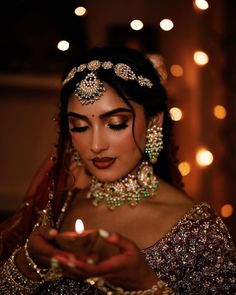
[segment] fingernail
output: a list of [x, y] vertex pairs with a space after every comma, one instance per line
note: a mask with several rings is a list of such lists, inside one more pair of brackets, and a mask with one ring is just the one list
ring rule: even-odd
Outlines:
[[67, 267], [72, 268], [76, 267], [74, 266], [76, 265], [72, 262], [70, 260], [67, 264]]
[[56, 229], [52, 229], [49, 231], [49, 235], [52, 237], [56, 236], [58, 232]]
[[51, 268], [57, 268], [59, 265], [59, 260], [53, 257], [52, 257], [50, 261]]
[[93, 265], [95, 264], [95, 262], [92, 258], [88, 258], [86, 261], [86, 263]]
[[109, 232], [103, 229], [99, 229], [99, 235], [104, 238], [107, 238], [109, 236]]

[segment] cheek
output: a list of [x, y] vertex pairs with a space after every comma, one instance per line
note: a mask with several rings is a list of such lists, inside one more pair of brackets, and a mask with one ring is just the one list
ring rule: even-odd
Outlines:
[[118, 134], [114, 137], [114, 141], [112, 142], [116, 142], [120, 149], [124, 151], [130, 155], [131, 153], [136, 155], [137, 151], [139, 155], [140, 153], [140, 149], [143, 150], [144, 150], [145, 144], [145, 134], [144, 129], [138, 129], [137, 131], [136, 129], [133, 136], [132, 130], [131, 130], [125, 134]]
[[72, 143], [73, 147], [78, 151], [81, 153], [83, 153], [84, 149], [85, 151], [87, 146], [88, 148], [88, 144], [86, 140], [81, 140], [81, 136], [79, 134], [73, 133], [71, 135]]

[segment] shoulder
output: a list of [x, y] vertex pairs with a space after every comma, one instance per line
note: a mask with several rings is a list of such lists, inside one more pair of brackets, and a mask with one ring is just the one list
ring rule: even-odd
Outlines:
[[167, 204], [170, 205], [172, 204], [177, 205], [185, 205], [187, 208], [191, 208], [195, 203], [195, 201], [189, 196], [187, 194], [184, 190], [178, 189], [172, 185], [160, 179], [159, 182], [159, 187], [158, 192], [159, 200], [161, 200]]
[[159, 210], [160, 214], [160, 220], [165, 220], [164, 224], [166, 225], [164, 232], [169, 234], [175, 232], [182, 232], [186, 236], [194, 234], [204, 236], [206, 240], [211, 240], [215, 235], [214, 242], [217, 242], [223, 241], [225, 245], [226, 241], [231, 248], [232, 244], [232, 240], [226, 226], [223, 221], [211, 206], [205, 202], [198, 203], [190, 197], [184, 192], [161, 180], [160, 181], [160, 185], [153, 202], [154, 202], [153, 210]]
[[163, 215], [165, 215], [166, 220], [170, 219], [171, 225], [173, 225], [178, 222], [178, 220], [196, 204], [196, 202], [183, 191], [179, 189], [178, 189], [173, 186], [162, 180], [160, 180], [159, 183], [159, 187], [157, 191], [153, 200], [154, 205], [152, 209], [162, 212]]
[[188, 210], [181, 217], [168, 233], [165, 238], [172, 239], [177, 236], [181, 240], [186, 242], [182, 245], [187, 249], [191, 249], [189, 247], [194, 244], [194, 247], [199, 250], [204, 248], [204, 251], [209, 251], [209, 253], [214, 250], [220, 252], [220, 248], [224, 252], [225, 250], [234, 251], [235, 249], [232, 239], [226, 226], [223, 221], [209, 204], [202, 202], [204, 203], [195, 204]]

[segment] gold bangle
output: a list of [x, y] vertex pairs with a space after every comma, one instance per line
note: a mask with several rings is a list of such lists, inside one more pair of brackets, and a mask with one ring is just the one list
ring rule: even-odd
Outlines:
[[17, 253], [20, 249], [20, 247], [18, 247], [13, 253], [9, 259], [4, 264], [0, 273], [0, 293], [6, 295], [29, 295], [34, 294], [34, 293], [40, 286], [45, 281], [35, 281], [28, 278], [22, 274], [18, 268], [15, 263], [15, 257]]
[[37, 273], [44, 281], [54, 281], [62, 277], [61, 272], [62, 272], [59, 266], [58, 260], [54, 259], [56, 258], [51, 258], [51, 265], [49, 269], [43, 269], [39, 267], [38, 266], [32, 259], [29, 254], [28, 249], [28, 239], [27, 239], [24, 247], [25, 251], [25, 255], [28, 263], [30, 267], [32, 267]]
[[25, 256], [27, 261], [30, 267], [32, 267], [40, 277], [40, 278], [44, 278], [45, 274], [50, 270], [48, 269], [43, 269], [39, 267], [38, 266], [32, 259], [29, 254], [28, 249], [28, 241], [29, 241], [27, 238], [25, 245], [24, 244]]
[[44, 276], [44, 280], [47, 281], [52, 281], [59, 280], [62, 276], [62, 271], [60, 267], [59, 268], [59, 264], [58, 260], [52, 257], [51, 260], [51, 264], [50, 268], [46, 274]]
[[107, 281], [100, 277], [91, 277], [93, 278], [88, 278], [84, 281], [92, 285], [96, 285], [98, 289], [99, 289], [108, 295], [155, 295], [158, 291], [158, 294], [167, 295], [173, 295], [175, 294], [173, 290], [163, 281], [162, 280], [158, 280], [156, 284], [151, 287], [150, 289], [145, 290], [141, 290], [135, 291], [137, 290], [129, 291], [125, 291], [123, 288], [117, 287], [111, 284]]

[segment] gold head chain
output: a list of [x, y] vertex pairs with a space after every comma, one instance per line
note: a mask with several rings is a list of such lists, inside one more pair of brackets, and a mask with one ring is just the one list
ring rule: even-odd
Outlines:
[[63, 82], [63, 86], [72, 79], [73, 79], [76, 73], [83, 72], [84, 70], [88, 70], [91, 72], [86, 75], [84, 79], [77, 83], [76, 86], [75, 94], [81, 103], [81, 104], [85, 104], [94, 103], [102, 95], [105, 90], [104, 83], [98, 78], [96, 74], [96, 70], [101, 69], [108, 70], [112, 69], [117, 76], [126, 81], [131, 80], [137, 81], [141, 87], [145, 87], [152, 88], [153, 84], [149, 79], [142, 76], [141, 75], [137, 76], [134, 72], [129, 65], [122, 63], [113, 64], [112, 62], [106, 61], [102, 62], [98, 60], [93, 60], [86, 64], [81, 64], [80, 66], [72, 68], [72, 69], [67, 76]]

